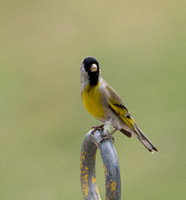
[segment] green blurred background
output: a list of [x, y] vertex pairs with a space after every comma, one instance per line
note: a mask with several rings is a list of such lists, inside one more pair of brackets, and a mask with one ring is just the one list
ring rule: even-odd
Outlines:
[[[50, 1], [46, 0], [28, 1], [18, 0], [6, 1], [2, 0], [0, 8], [0, 129], [0, 200], [38, 200], [83, 199], [80, 186], [79, 170], [81, 145], [85, 135], [93, 125], [100, 125], [84, 108], [80, 96], [80, 84], [79, 69], [82, 59], [87, 56], [94, 56], [99, 60], [102, 71], [102, 75], [115, 89], [121, 96], [139, 126], [159, 149], [160, 153], [152, 155], [134, 137], [130, 140], [119, 133], [115, 133], [115, 145], [120, 163], [122, 187], [122, 199], [139, 200], [149, 199], [153, 200], [162, 199], [186, 199], [186, 172], [185, 135], [186, 87], [186, 63], [185, 36], [186, 30], [185, 1], [159, 0], [143, 1], [76, 1], [58, 0]], [[103, 170], [100, 157], [98, 153], [97, 168], [98, 186], [103, 200], [104, 198], [104, 181]]]

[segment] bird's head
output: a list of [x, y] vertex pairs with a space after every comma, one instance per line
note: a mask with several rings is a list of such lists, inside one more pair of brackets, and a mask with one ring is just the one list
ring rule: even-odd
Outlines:
[[99, 78], [100, 74], [100, 70], [98, 61], [93, 57], [86, 57], [83, 61], [81, 65], [80, 70], [81, 82], [86, 82], [88, 81], [90, 85], [95, 86], [93, 85], [97, 85]]

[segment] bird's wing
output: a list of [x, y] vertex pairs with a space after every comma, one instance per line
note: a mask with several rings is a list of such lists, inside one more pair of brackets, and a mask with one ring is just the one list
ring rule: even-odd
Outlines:
[[131, 116], [129, 111], [128, 110], [125, 106], [122, 100], [115, 90], [106, 82], [105, 83], [107, 92], [108, 92], [110, 97], [107, 102], [110, 108], [124, 123], [134, 131], [136, 129], [134, 128], [135, 124], [134, 121]]
[[[151, 143], [151, 142], [137, 126], [135, 123], [128, 110], [125, 106], [122, 100], [114, 89], [108, 84], [106, 84], [106, 89], [109, 94], [109, 98], [108, 102], [107, 102], [110, 108], [125, 124], [130, 128], [132, 133], [138, 138], [147, 149], [151, 152], [155, 151], [158, 152], [157, 148]], [[119, 130], [122, 132], [125, 134], [125, 132], [122, 131], [124, 130]], [[132, 137], [131, 136], [126, 134], [128, 137]]]

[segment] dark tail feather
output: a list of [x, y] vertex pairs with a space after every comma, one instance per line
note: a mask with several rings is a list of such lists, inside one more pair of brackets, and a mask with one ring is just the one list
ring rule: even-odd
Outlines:
[[158, 152], [157, 148], [153, 145], [151, 141], [147, 138], [141, 130], [136, 126], [135, 128], [135, 132], [134, 133], [136, 136], [140, 141], [149, 151], [153, 153], [154, 151]]
[[128, 137], [131, 138], [132, 136], [133, 135], [129, 132], [123, 129], [120, 129], [120, 131]]

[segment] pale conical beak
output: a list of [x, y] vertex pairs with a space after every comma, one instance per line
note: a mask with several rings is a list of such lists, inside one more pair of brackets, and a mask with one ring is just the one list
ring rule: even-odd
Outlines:
[[92, 64], [90, 68], [91, 73], [92, 72], [96, 72], [98, 69], [97, 65], [96, 64]]

